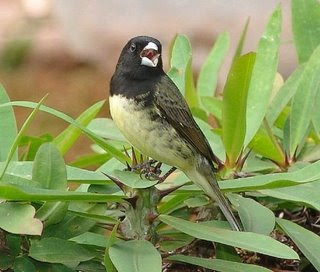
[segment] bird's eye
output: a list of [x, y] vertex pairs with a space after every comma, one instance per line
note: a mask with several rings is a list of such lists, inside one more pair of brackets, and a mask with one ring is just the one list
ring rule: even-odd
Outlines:
[[130, 47], [130, 51], [133, 52], [136, 50], [136, 44], [135, 43], [131, 43]]

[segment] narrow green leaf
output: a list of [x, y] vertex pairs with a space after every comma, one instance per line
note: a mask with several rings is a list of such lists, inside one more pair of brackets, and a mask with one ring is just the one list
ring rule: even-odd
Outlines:
[[210, 113], [216, 118], [220, 121], [221, 121], [222, 117], [222, 109], [223, 101], [220, 99], [215, 97], [211, 97], [203, 96], [201, 99], [202, 106], [204, 107], [206, 111]]
[[236, 50], [233, 57], [232, 63], [239, 57], [241, 56], [245, 39], [246, 37], [249, 24], [250, 21], [250, 17], [248, 17], [246, 21], [245, 25], [241, 33], [240, 38], [238, 42]]
[[[23, 135], [29, 127], [39, 109], [43, 101], [46, 99], [47, 95], [43, 97], [38, 104], [35, 104], [35, 108], [27, 118], [23, 125], [22, 126], [19, 132], [16, 136], [11, 146], [7, 157], [5, 162], [3, 166], [0, 170], [0, 181], [1, 181], [11, 160], [14, 156], [20, 141]], [[5, 105], [7, 104], [2, 104]]]
[[118, 272], [139, 272], [143, 271], [158, 272], [162, 272], [162, 262], [160, 253], [157, 250], [151, 243], [145, 240], [130, 240], [132, 241], [120, 242], [116, 243], [110, 247], [109, 253], [110, 257]]
[[230, 36], [227, 32], [223, 32], [218, 36], [212, 49], [211, 50], [200, 71], [197, 83], [197, 91], [200, 96], [212, 96], [216, 88], [217, 84], [218, 76], [218, 72], [228, 51], [230, 42]]
[[175, 39], [175, 40], [173, 44], [170, 63], [170, 69], [168, 73], [168, 75], [173, 81], [181, 92], [183, 94], [185, 94], [185, 87], [186, 83], [185, 79], [186, 71], [188, 64], [191, 58], [192, 53], [191, 52], [191, 45], [188, 39], [185, 35], [178, 34]]
[[293, 250], [287, 246], [271, 238], [271, 237], [255, 233], [247, 232], [238, 232], [225, 229], [202, 225], [198, 223], [194, 223], [167, 215], [160, 215], [159, 218], [161, 221], [182, 232], [192, 236], [196, 238], [220, 243], [232, 246], [237, 247], [256, 252], [279, 258], [294, 259], [299, 259], [298, 254]]
[[255, 265], [239, 263], [240, 262], [234, 262], [226, 260], [216, 259], [208, 259], [197, 257], [182, 255], [175, 255], [168, 257], [168, 260], [182, 262], [187, 263], [198, 266], [204, 267], [211, 270], [222, 272], [272, 272], [269, 269]]
[[264, 33], [259, 42], [256, 59], [252, 74], [248, 96], [246, 116], [246, 123], [247, 127], [244, 146], [247, 146], [258, 130], [265, 116], [268, 104], [269, 104], [270, 98], [275, 76], [277, 71], [278, 59], [278, 54], [280, 42], [282, 15], [280, 6], [275, 9], [269, 20]]
[[116, 270], [110, 258], [109, 251], [111, 246], [115, 243], [116, 239], [116, 236], [119, 224], [115, 224], [113, 228], [109, 238], [106, 244], [104, 260], [104, 264], [107, 270], [107, 272], [112, 272], [116, 271]]
[[188, 61], [185, 73], [185, 98], [190, 108], [198, 107], [198, 98], [196, 90], [194, 83], [192, 67], [192, 58], [190, 57], [189, 61]]
[[87, 232], [83, 233], [68, 240], [71, 241], [78, 243], [78, 244], [91, 245], [104, 248], [106, 247], [108, 240], [105, 235], [92, 232]]
[[0, 204], [0, 228], [1, 228], [11, 233], [19, 234], [36, 235], [41, 235], [43, 227], [42, 222], [34, 217], [35, 213], [34, 207], [28, 204], [26, 204], [5, 202]]
[[268, 235], [271, 233], [275, 226], [275, 217], [272, 211], [262, 205], [258, 202], [254, 200], [249, 198], [245, 198], [237, 194], [228, 194], [228, 197], [238, 212], [242, 223], [244, 227], [245, 231], [253, 232]]
[[311, 262], [318, 272], [320, 270], [320, 236], [294, 223], [290, 221], [283, 219], [277, 219], [277, 223], [283, 230], [293, 241], [310, 262]]
[[275, 198], [282, 199], [297, 203], [302, 203], [308, 206], [310, 206], [320, 211], [320, 201], [319, 197], [320, 193], [320, 181], [319, 180], [304, 184], [299, 184], [299, 185], [282, 188], [276, 188], [272, 189], [260, 190], [260, 192], [264, 194]]
[[117, 179], [122, 183], [132, 188], [147, 188], [153, 186], [158, 183], [158, 180], [154, 180], [152, 181], [148, 179], [143, 178], [143, 175], [140, 175], [136, 173], [128, 171], [114, 170], [113, 172], [112, 170], [111, 176], [116, 178]]
[[303, 63], [307, 61], [315, 49], [320, 43], [320, 4], [318, 0], [291, 0], [292, 24], [292, 28], [297, 54], [298, 55], [299, 63]]
[[0, 199], [19, 201], [74, 201], [97, 202], [121, 202], [123, 196], [115, 195], [100, 194], [90, 193], [84, 193], [64, 191], [48, 189], [32, 188], [24, 186], [23, 188], [22, 186], [6, 185], [0, 184]]
[[246, 132], [246, 114], [247, 94], [251, 77], [251, 75], [255, 60], [255, 53], [249, 53], [237, 59], [232, 66], [224, 89], [223, 96], [222, 118], [223, 130], [222, 137], [230, 166], [234, 166], [242, 150]]
[[[5, 161], [8, 156], [10, 151], [10, 147], [11, 147], [17, 134], [17, 128], [15, 116], [12, 107], [7, 107], [9, 108], [4, 108], [0, 109], [0, 141], [1, 145], [0, 152], [0, 161]], [[0, 105], [6, 103], [10, 102], [10, 100], [3, 86], [0, 83]], [[14, 160], [18, 160], [18, 154], [16, 150], [12, 158]]]
[[[66, 154], [69, 149], [73, 146], [74, 142], [78, 139], [82, 132], [81, 130], [73, 125], [71, 125], [67, 128], [56, 137], [53, 141], [53, 142], [57, 147], [60, 151], [62, 155]], [[98, 113], [106, 101], [104, 100], [96, 103], [84, 111], [75, 121], [75, 122], [84, 126], [87, 126], [90, 122]]]
[[306, 65], [300, 65], [289, 77], [285, 82], [284, 84], [277, 93], [273, 100], [271, 102], [269, 106], [267, 111], [266, 118], [269, 124], [272, 125], [276, 120], [285, 107], [286, 107], [291, 99], [295, 94], [298, 86], [301, 79], [301, 76], [304, 70], [305, 66]]
[[183, 202], [191, 197], [191, 194], [180, 194], [182, 195], [178, 195], [174, 196], [160, 206], [158, 210], [160, 214], [169, 214], [177, 209], [178, 209], [182, 207], [186, 204]]
[[316, 98], [320, 75], [320, 44], [312, 54], [303, 71], [295, 94], [293, 98], [292, 103], [290, 119], [290, 155], [293, 156], [298, 146], [305, 136], [310, 124], [312, 117], [312, 113]]
[[[92, 140], [103, 149], [111, 154], [118, 160], [125, 164], [125, 161], [128, 161], [128, 158], [119, 150], [111, 144], [88, 129], [74, 120], [74, 119], [67, 115], [61, 112], [46, 106], [40, 106], [39, 110], [46, 112], [67, 122], [71, 124], [80, 129], [84, 133]], [[4, 107], [13, 106], [17, 106], [30, 108], [34, 108], [38, 105], [36, 103], [25, 101], [13, 101], [15, 102], [6, 103], [2, 105], [0, 105], [0, 108]]]
[[77, 266], [80, 262], [89, 260], [95, 257], [93, 253], [79, 245], [74, 242], [69, 241], [53, 237], [48, 238], [44, 238], [40, 240], [31, 240], [31, 244], [29, 252], [29, 256], [36, 260], [43, 262], [54, 263], [61, 263], [73, 267]]
[[125, 139], [123, 135], [115, 125], [112, 119], [108, 118], [96, 118], [91, 121], [87, 127], [90, 130], [95, 133], [95, 134], [104, 138], [113, 140], [126, 142], [127, 140]]

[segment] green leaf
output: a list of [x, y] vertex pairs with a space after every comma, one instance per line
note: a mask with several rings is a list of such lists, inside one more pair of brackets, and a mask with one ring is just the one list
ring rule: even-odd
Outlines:
[[293, 241], [310, 262], [311, 262], [318, 272], [320, 270], [320, 236], [294, 223], [290, 221], [283, 219], [277, 219], [276, 222], [283, 230]]
[[298, 146], [303, 139], [309, 127], [311, 121], [313, 108], [315, 101], [317, 93], [320, 75], [320, 46], [318, 46], [311, 56], [305, 67], [303, 71], [295, 94], [293, 98], [292, 103], [290, 119], [290, 155], [293, 156]]
[[212, 96], [216, 88], [218, 79], [218, 72], [228, 51], [230, 42], [230, 35], [226, 32], [222, 32], [217, 38], [213, 47], [210, 52], [201, 69], [199, 75], [197, 83], [197, 91], [200, 96]]
[[319, 179], [320, 179], [320, 160], [301, 169], [292, 172], [276, 173], [256, 176], [229, 180], [225, 180], [219, 183], [219, 187], [223, 190], [231, 191], [236, 192], [247, 191], [251, 191], [259, 189], [272, 188], [277, 188], [284, 187], [283, 190], [294, 188], [289, 186], [297, 185], [299, 184], [313, 182], [313, 183]]
[[22, 201], [77, 201], [100, 202], [121, 202], [124, 197], [117, 195], [98, 194], [92, 193], [84, 193], [64, 191], [58, 190], [34, 188], [25, 186], [24, 187], [15, 185], [6, 185], [0, 184], [0, 198], [7, 200]]
[[146, 179], [144, 178], [142, 174], [141, 177], [139, 174], [132, 172], [128, 171], [114, 170], [113, 172], [112, 170], [111, 176], [117, 179], [122, 183], [132, 188], [148, 188], [158, 183], [158, 180], [150, 181], [152, 180]]
[[276, 95], [271, 102], [267, 111], [266, 118], [269, 124], [272, 125], [276, 120], [285, 107], [286, 107], [290, 100], [295, 94], [303, 72], [304, 71], [305, 65], [300, 65], [289, 77], [285, 82], [277, 93]]
[[310, 183], [302, 184], [294, 186], [280, 188], [261, 190], [259, 191], [264, 194], [275, 198], [282, 199], [290, 201], [297, 203], [301, 203], [314, 208], [320, 211], [320, 201], [319, 197], [320, 193], [320, 180]]
[[299, 63], [303, 63], [307, 61], [315, 49], [320, 43], [320, 4], [318, 0], [291, 0], [292, 24], [292, 28], [296, 50], [298, 55]]
[[110, 258], [110, 254], [109, 253], [110, 247], [114, 244], [116, 240], [116, 236], [119, 224], [115, 224], [113, 228], [109, 238], [106, 244], [104, 260], [104, 264], [108, 272], [115, 272], [116, 270]]
[[[53, 141], [53, 142], [57, 147], [62, 154], [66, 154], [68, 150], [72, 147], [76, 140], [78, 139], [82, 132], [81, 130], [73, 125], [71, 125], [67, 128], [56, 137]], [[104, 100], [96, 103], [84, 111], [75, 121], [75, 122], [84, 126], [87, 126], [90, 122], [98, 113], [106, 101]]]
[[294, 259], [300, 259], [297, 253], [287, 246], [271, 238], [271, 237], [255, 233], [245, 232], [239, 232], [208, 226], [202, 225], [198, 223], [194, 223], [167, 215], [160, 215], [159, 218], [161, 221], [180, 231], [199, 239], [216, 242], [232, 246], [237, 247], [256, 252], [279, 258]]
[[34, 265], [30, 259], [26, 257], [22, 256], [21, 257], [17, 257], [14, 262], [13, 268], [14, 270], [14, 272], [36, 272], [36, 269]]
[[91, 121], [87, 127], [90, 130], [96, 134], [104, 138], [114, 140], [126, 142], [127, 141], [124, 137], [123, 135], [115, 125], [112, 119], [108, 118], [96, 118]]
[[251, 77], [251, 75], [255, 60], [255, 53], [249, 53], [237, 59], [232, 66], [224, 89], [223, 96], [222, 118], [223, 130], [222, 137], [230, 166], [234, 166], [242, 150], [246, 132], [246, 114], [247, 94]]
[[5, 202], [0, 204], [0, 228], [1, 228], [11, 233], [19, 234], [36, 235], [41, 235], [43, 227], [42, 222], [34, 217], [35, 213], [35, 210], [33, 206], [26, 204]]
[[[34, 109], [23, 124], [19, 132], [16, 136], [10, 148], [8, 155], [2, 168], [0, 168], [0, 181], [1, 181], [11, 160], [15, 155], [16, 150], [23, 135], [29, 127], [31, 123], [39, 109], [42, 103], [45, 99], [47, 96], [47, 95], [43, 97], [38, 104], [34, 104], [36, 105]], [[2, 104], [2, 106], [5, 105], [7, 104]]]
[[104, 235], [91, 232], [86, 232], [70, 239], [68, 240], [75, 242], [79, 244], [90, 245], [94, 246], [101, 247], [105, 248], [108, 240]]
[[120, 242], [116, 243], [110, 247], [109, 251], [110, 257], [118, 272], [139, 272], [143, 271], [154, 272], [162, 272], [162, 266], [161, 255], [153, 245], [149, 242], [145, 240], [130, 240], [132, 241]]
[[80, 262], [89, 260], [95, 257], [94, 254], [89, 251], [81, 246], [73, 242], [64, 240], [59, 238], [52, 237], [48, 238], [44, 238], [40, 240], [31, 240], [31, 244], [29, 252], [29, 256], [36, 260], [43, 262], [54, 263], [59, 263], [64, 264], [67, 266], [73, 267], [77, 266]]
[[[115, 158], [123, 163], [128, 160], [127, 156], [126, 156], [109, 142], [108, 142], [91, 131], [85, 127], [74, 120], [74, 119], [67, 115], [61, 112], [46, 106], [40, 106], [39, 110], [49, 113], [54, 116], [59, 118], [73, 125], [78, 128], [84, 133], [92, 140], [103, 149], [113, 155]], [[15, 102], [6, 103], [2, 105], [0, 105], [0, 108], [4, 107], [13, 106], [17, 106], [30, 108], [34, 108], [38, 105], [36, 103], [25, 101], [13, 101]]]
[[242, 223], [244, 227], [245, 231], [253, 232], [268, 235], [271, 233], [275, 226], [275, 217], [272, 211], [262, 205], [258, 202], [252, 199], [246, 198], [236, 194], [228, 194], [228, 197], [238, 212]]
[[245, 39], [246, 37], [249, 24], [250, 20], [250, 17], [248, 17], [245, 24], [244, 29], [242, 30], [240, 38], [238, 42], [236, 50], [233, 57], [232, 63], [239, 57], [241, 56]]
[[222, 117], [222, 107], [223, 103], [221, 99], [214, 97], [209, 97], [203, 96], [202, 98], [201, 96], [201, 101], [202, 105], [206, 111], [210, 113], [216, 118], [220, 121], [221, 121]]
[[312, 119], [313, 125], [317, 134], [320, 135], [320, 85], [319, 83], [318, 88], [316, 98], [314, 105], [314, 109], [313, 110], [314, 114], [312, 114]]
[[39, 149], [37, 153], [33, 164], [32, 175], [32, 179], [40, 184], [42, 188], [47, 189], [61, 189], [63, 190], [67, 188], [67, 176], [65, 164], [63, 158], [55, 145], [51, 143], [44, 143]]
[[[17, 127], [14, 112], [11, 106], [7, 108], [4, 108], [0, 109], [0, 141], [1, 145], [0, 152], [0, 161], [5, 161], [8, 156], [10, 151], [10, 147], [11, 147], [17, 134]], [[10, 102], [10, 100], [3, 86], [0, 83], [0, 105], [6, 103]], [[12, 158], [14, 160], [18, 160], [18, 155], [17, 151], [15, 151]]]
[[191, 51], [191, 47], [190, 43], [188, 39], [185, 35], [178, 34], [175, 39], [174, 43], [173, 44], [171, 57], [170, 64], [170, 69], [168, 73], [168, 75], [173, 81], [175, 83], [182, 94], [185, 94], [185, 87], [186, 85], [185, 80], [186, 70], [192, 54]]
[[247, 146], [258, 130], [265, 116], [268, 104], [269, 104], [271, 94], [274, 81], [277, 70], [278, 60], [278, 53], [280, 42], [282, 15], [280, 6], [275, 9], [269, 20], [264, 33], [259, 42], [255, 64], [252, 72], [252, 76], [248, 93], [247, 109], [246, 114], [246, 123], [247, 127], [244, 146]]
[[167, 258], [168, 260], [182, 262], [187, 263], [198, 266], [204, 267], [211, 270], [222, 272], [272, 272], [269, 269], [255, 265], [241, 263], [218, 259], [208, 259], [183, 255], [174, 255]]
[[198, 107], [198, 98], [194, 83], [193, 77], [192, 66], [192, 58], [190, 57], [189, 61], [188, 61], [185, 73], [185, 98], [190, 108], [197, 107]]

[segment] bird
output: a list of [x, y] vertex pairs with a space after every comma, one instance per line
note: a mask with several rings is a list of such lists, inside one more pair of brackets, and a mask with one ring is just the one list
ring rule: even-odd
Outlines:
[[222, 212], [233, 230], [241, 232], [241, 226], [233, 213], [229, 202], [222, 193], [219, 188], [215, 174], [217, 170], [214, 163], [219, 160], [214, 154], [206, 138], [194, 119], [186, 101], [176, 85], [163, 70], [162, 53], [161, 43], [157, 39], [146, 36], [138, 36], [129, 40], [122, 50], [113, 75], [110, 81], [109, 98], [110, 114], [115, 124], [131, 145], [145, 155], [155, 160], [180, 169], [194, 183], [200, 187], [212, 200], [216, 201]]

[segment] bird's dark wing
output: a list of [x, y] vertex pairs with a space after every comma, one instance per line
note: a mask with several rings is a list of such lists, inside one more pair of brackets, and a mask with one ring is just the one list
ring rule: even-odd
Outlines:
[[193, 118], [190, 110], [184, 98], [176, 86], [166, 74], [162, 79], [157, 85], [155, 93], [155, 105], [159, 110], [163, 118], [164, 118], [175, 128], [179, 135], [187, 141], [194, 149], [205, 157], [210, 161], [214, 161], [218, 166], [220, 163], [219, 159], [214, 155], [210, 146], [207, 140], [197, 124]]

